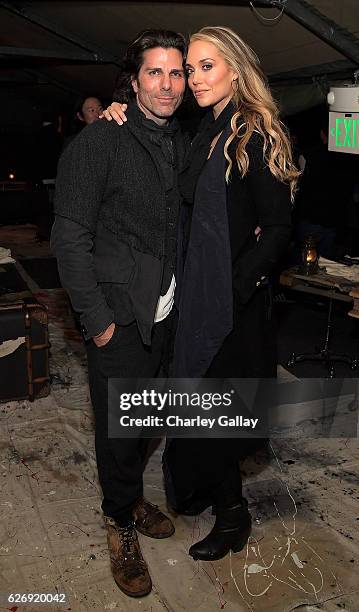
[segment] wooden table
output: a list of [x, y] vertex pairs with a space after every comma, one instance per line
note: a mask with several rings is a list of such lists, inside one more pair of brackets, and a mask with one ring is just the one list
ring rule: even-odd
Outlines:
[[294, 267], [282, 272], [280, 276], [280, 284], [293, 290], [321, 296], [344, 302], [352, 303], [353, 307], [348, 313], [349, 316], [359, 318], [359, 282], [353, 282], [343, 277], [330, 275], [321, 269], [315, 275], [306, 275], [300, 273], [298, 267]]
[[346, 363], [353, 370], [358, 369], [359, 361], [355, 356], [337, 353], [331, 350], [330, 343], [333, 324], [332, 323], [332, 312], [333, 300], [337, 300], [353, 304], [353, 308], [348, 312], [349, 316], [359, 318], [359, 282], [354, 282], [343, 277], [335, 276], [327, 274], [324, 270], [319, 269], [318, 273], [311, 275], [301, 274], [298, 267], [284, 271], [280, 276], [280, 283], [284, 286], [296, 291], [322, 296], [328, 299], [328, 309], [326, 333], [324, 343], [322, 348], [313, 352], [308, 352], [297, 355], [293, 352], [287, 363], [288, 367], [292, 367], [297, 363], [305, 361], [319, 361], [326, 365], [330, 378], [335, 377], [335, 362]]

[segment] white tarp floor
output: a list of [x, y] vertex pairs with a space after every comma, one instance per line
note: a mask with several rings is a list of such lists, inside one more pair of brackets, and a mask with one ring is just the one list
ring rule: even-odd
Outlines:
[[[176, 533], [170, 539], [155, 541], [140, 535], [141, 546], [149, 566], [154, 585], [152, 593], [142, 600], [130, 599], [121, 593], [112, 579], [100, 506], [101, 497], [95, 462], [93, 421], [86, 376], [86, 363], [84, 351], [71, 322], [62, 290], [49, 290], [38, 295], [49, 307], [50, 324], [52, 389], [50, 396], [33, 402], [17, 401], [0, 404], [0, 592], [66, 592], [68, 599], [65, 607], [49, 606], [25, 607], [9, 604], [0, 608], [6, 610], [71, 610], [75, 612], [112, 610], [150, 612], [212, 612], [223, 609], [227, 612], [284, 612], [298, 608], [308, 611], [321, 610], [332, 612], [343, 609], [355, 612], [359, 609], [358, 565], [359, 561], [359, 439], [301, 439], [272, 440], [269, 455], [261, 453], [243, 463], [245, 490], [254, 520], [253, 534], [246, 549], [214, 563], [194, 562], [187, 552], [189, 545], [207, 533], [214, 519], [208, 510], [197, 518], [175, 517]], [[145, 473], [145, 495], [165, 511], [166, 507], [161, 468], [162, 443], [152, 455]], [[288, 374], [282, 369], [279, 374], [285, 379]]]

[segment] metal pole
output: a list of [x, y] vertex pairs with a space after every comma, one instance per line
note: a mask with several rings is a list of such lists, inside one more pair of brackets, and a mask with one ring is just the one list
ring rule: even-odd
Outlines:
[[11, 46], [0, 46], [0, 56], [8, 58], [32, 58], [51, 59], [66, 61], [85, 63], [98, 63], [98, 59], [95, 59], [92, 53], [86, 52], [59, 51], [46, 49], [22, 48]]
[[[324, 41], [343, 55], [357, 64], [359, 64], [359, 40], [347, 30], [328, 18], [304, 0], [260, 0], [269, 7], [281, 9], [289, 16]], [[254, 5], [256, 0], [252, 0]]]
[[[119, 58], [114, 56], [99, 48], [90, 42], [84, 40], [50, 22], [44, 18], [34, 13], [25, 6], [20, 8], [18, 4], [14, 4], [5, 0], [0, 1], [0, 7], [19, 17], [32, 23], [68, 42], [89, 52], [92, 54], [93, 61], [98, 62], [105, 62], [114, 64], [119, 66], [120, 64]], [[120, 56], [122, 53], [122, 48], [120, 51]]]

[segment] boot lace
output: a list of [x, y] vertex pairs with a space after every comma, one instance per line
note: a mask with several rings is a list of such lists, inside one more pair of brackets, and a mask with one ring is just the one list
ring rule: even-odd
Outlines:
[[119, 534], [123, 544], [124, 553], [123, 558], [124, 561], [131, 560], [136, 561], [136, 567], [133, 567], [131, 573], [131, 567], [126, 570], [130, 574], [137, 575], [140, 573], [144, 574], [146, 570], [146, 564], [141, 554], [135, 545], [137, 541], [137, 535], [134, 524], [132, 522], [130, 525], [124, 528], [119, 528]]
[[136, 553], [135, 542], [137, 538], [133, 522], [130, 525], [124, 528], [121, 528], [119, 533], [123, 543], [124, 549], [129, 555], [133, 555]]

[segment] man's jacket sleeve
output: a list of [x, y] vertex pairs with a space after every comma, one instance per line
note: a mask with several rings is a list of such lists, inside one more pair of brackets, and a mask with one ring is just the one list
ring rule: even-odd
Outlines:
[[86, 129], [74, 140], [64, 152], [60, 160], [56, 182], [55, 203], [55, 221], [51, 236], [51, 247], [57, 259], [59, 274], [63, 286], [68, 292], [74, 309], [80, 316], [84, 337], [88, 339], [104, 331], [114, 319], [114, 313], [109, 307], [95, 276], [93, 257], [93, 243], [96, 230], [98, 214], [105, 193], [109, 157], [106, 151], [106, 144], [103, 131]]

